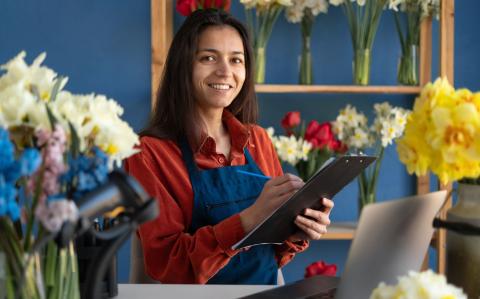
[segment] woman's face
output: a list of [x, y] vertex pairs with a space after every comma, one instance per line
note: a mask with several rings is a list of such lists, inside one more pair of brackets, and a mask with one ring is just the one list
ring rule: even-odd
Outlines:
[[210, 26], [203, 31], [199, 37], [197, 50], [193, 64], [193, 81], [195, 97], [198, 104], [202, 110], [222, 110], [231, 104], [240, 91], [244, 83], [246, 74], [245, 61], [245, 53], [242, 40], [239, 34], [233, 27], [227, 26]]

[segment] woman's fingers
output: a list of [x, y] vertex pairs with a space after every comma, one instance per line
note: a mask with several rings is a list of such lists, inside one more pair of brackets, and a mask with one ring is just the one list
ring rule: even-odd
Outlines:
[[327, 231], [326, 225], [323, 225], [300, 215], [296, 217], [295, 222], [296, 225], [305, 232], [309, 239], [316, 240], [320, 239], [322, 235], [323, 235], [328, 232]]
[[[285, 174], [285, 175], [271, 179], [266, 185], [270, 192], [272, 196], [281, 196], [285, 194], [290, 193], [299, 189], [305, 184], [300, 178], [294, 175], [290, 174]], [[267, 186], [268, 183], [268, 188]]]
[[312, 209], [305, 209], [304, 213], [302, 214], [316, 220], [319, 224], [325, 225], [329, 225], [330, 224], [330, 220], [328, 214], [324, 212]]
[[334, 202], [331, 200], [326, 198], [322, 198], [323, 212], [329, 215], [334, 206]]

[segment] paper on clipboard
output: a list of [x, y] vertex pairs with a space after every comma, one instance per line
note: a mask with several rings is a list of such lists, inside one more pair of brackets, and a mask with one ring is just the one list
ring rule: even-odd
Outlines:
[[320, 198], [328, 198], [332, 199], [339, 191], [356, 177], [377, 158], [370, 156], [344, 156], [327, 160], [312, 177], [305, 184], [305, 185], [274, 211], [252, 230], [241, 240], [232, 246], [232, 249], [239, 249], [244, 247], [265, 244], [281, 244], [298, 229], [294, 222], [295, 217], [301, 213], [305, 208], [309, 208], [317, 204]]

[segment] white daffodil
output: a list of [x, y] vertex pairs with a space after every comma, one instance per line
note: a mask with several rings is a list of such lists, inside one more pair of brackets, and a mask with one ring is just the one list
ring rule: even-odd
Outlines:
[[328, 11], [328, 1], [326, 0], [307, 0], [307, 6], [310, 8], [313, 15], [316, 16], [320, 13], [327, 13]]
[[351, 135], [347, 141], [347, 146], [352, 147], [358, 149], [362, 149], [368, 146], [369, 144], [369, 136], [368, 131], [365, 130], [361, 128], [356, 128], [354, 131], [353, 135]]
[[370, 299], [382, 299], [405, 298], [411, 298], [434, 299], [440, 298], [459, 299], [466, 299], [467, 297], [461, 289], [447, 283], [446, 278], [442, 275], [434, 273], [431, 269], [420, 273], [416, 272], [409, 272], [408, 276], [403, 276], [398, 279], [398, 284], [393, 286], [387, 285], [382, 282], [378, 286], [373, 292], [370, 297]]
[[331, 5], [338, 6], [342, 4], [344, 4], [342, 3], [346, 0], [329, 0], [329, 2]]
[[5, 87], [0, 93], [0, 112], [2, 115], [3, 125], [7, 127], [21, 125], [26, 119], [28, 122], [28, 113], [36, 102], [36, 98], [28, 90], [24, 89], [22, 85], [18, 83]]
[[287, 21], [291, 23], [298, 23], [302, 21], [304, 14], [304, 6], [299, 5], [298, 6], [296, 2], [295, 5], [291, 6], [290, 7], [286, 9], [285, 14]]

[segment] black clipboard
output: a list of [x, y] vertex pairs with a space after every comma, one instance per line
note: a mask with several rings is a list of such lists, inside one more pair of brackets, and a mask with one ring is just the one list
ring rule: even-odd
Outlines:
[[356, 177], [368, 166], [377, 159], [373, 156], [342, 156], [328, 161], [318, 170], [316, 174], [306, 182], [304, 186], [300, 189], [252, 230], [241, 240], [232, 246], [232, 249], [239, 249], [244, 247], [265, 244], [280, 244], [299, 229], [294, 223], [294, 219], [305, 209], [318, 205], [320, 197], [332, 199], [339, 191]]

